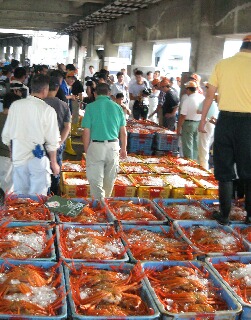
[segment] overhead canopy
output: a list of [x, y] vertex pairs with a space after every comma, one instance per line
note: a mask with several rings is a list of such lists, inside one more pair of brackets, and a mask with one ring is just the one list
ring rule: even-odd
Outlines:
[[148, 7], [149, 5], [161, 1], [159, 0], [74, 0], [0, 0], [0, 28], [5, 28], [29, 30], [40, 30], [55, 31], [60, 33], [71, 34], [108, 21], [129, 13], [136, 10]]

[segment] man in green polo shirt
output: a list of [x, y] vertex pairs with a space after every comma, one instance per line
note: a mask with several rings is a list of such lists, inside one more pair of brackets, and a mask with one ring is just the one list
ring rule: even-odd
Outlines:
[[84, 127], [83, 138], [84, 149], [86, 153], [86, 170], [87, 178], [90, 184], [90, 188], [91, 196], [97, 199], [111, 196], [112, 191], [118, 168], [119, 162], [119, 157], [126, 158], [127, 134], [125, 126], [126, 124], [123, 112], [120, 106], [111, 100], [109, 96], [110, 92], [109, 86], [105, 83], [99, 83], [96, 88], [96, 101], [87, 105], [82, 123], [83, 129]]

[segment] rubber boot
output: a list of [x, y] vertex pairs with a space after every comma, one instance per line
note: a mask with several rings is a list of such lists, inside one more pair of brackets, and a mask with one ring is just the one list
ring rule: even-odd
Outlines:
[[217, 220], [219, 224], [225, 225], [229, 223], [229, 217], [231, 209], [232, 202], [233, 188], [233, 181], [223, 182], [219, 182], [219, 196], [220, 208], [220, 212], [214, 212], [213, 214], [213, 218]]
[[71, 135], [74, 136], [80, 136], [80, 134], [78, 130], [78, 124], [72, 124], [71, 129]]
[[247, 224], [251, 224], [251, 180], [246, 180], [245, 183], [245, 209], [247, 213], [247, 216], [245, 222]]
[[66, 145], [65, 152], [71, 155], [75, 155], [74, 156], [78, 154], [73, 150], [72, 145], [71, 137], [68, 137], [66, 140]]

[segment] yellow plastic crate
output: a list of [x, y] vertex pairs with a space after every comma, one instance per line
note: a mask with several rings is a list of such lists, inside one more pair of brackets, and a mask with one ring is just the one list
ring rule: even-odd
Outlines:
[[[121, 175], [119, 174], [114, 184], [114, 186], [111, 197], [135, 197], [136, 195], [137, 188], [136, 185], [128, 175], [123, 174]], [[121, 183], [119, 183], [119, 178], [121, 177], [127, 179], [130, 184], [131, 182], [131, 185], [124, 185]]]
[[[141, 174], [152, 173], [152, 171], [149, 165], [141, 163], [122, 163], [121, 162], [120, 167], [124, 173], [129, 174], [134, 173]], [[134, 171], [137, 170], [139, 171]]]
[[66, 179], [71, 178], [73, 178], [86, 179], [86, 175], [85, 173], [71, 172], [62, 172], [62, 187], [63, 185], [62, 192], [63, 194], [69, 197], [75, 198], [82, 197], [90, 197], [90, 188], [89, 184], [77, 185], [70, 185], [66, 183]]
[[[84, 172], [85, 170], [85, 162], [84, 160], [80, 161], [78, 161], [66, 160], [62, 162], [61, 172]], [[66, 163], [70, 163], [74, 165], [78, 165], [83, 169], [80, 171], [78, 171], [70, 170], [66, 167], [68, 166], [64, 167], [65, 162]]]
[[[128, 175], [137, 186], [137, 196], [141, 198], [153, 199], [154, 198], [168, 198], [170, 195], [171, 190], [171, 186], [164, 180], [163, 175], [151, 174], [132, 174]], [[153, 185], [143, 185], [140, 183], [140, 179], [144, 178], [148, 178], [149, 177], [154, 177], [159, 178], [164, 182], [163, 185], [159, 186]]]
[[[193, 178], [194, 181], [199, 185], [204, 188], [205, 188], [205, 195], [211, 195], [218, 196], [218, 184], [216, 180], [214, 179], [208, 179], [204, 177], [200, 177], [202, 178]], [[210, 183], [215, 184], [216, 188], [211, 188], [206, 186], [206, 184], [205, 186], [201, 180], [205, 180]]]
[[185, 198], [189, 200], [200, 200], [198, 201], [205, 200], [213, 200], [218, 199], [218, 196], [214, 195], [207, 195], [203, 194], [205, 195], [185, 195]]

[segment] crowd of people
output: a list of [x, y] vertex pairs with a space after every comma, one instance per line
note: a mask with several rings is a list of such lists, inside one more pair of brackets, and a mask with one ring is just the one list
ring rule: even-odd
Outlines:
[[[86, 156], [86, 171], [92, 196], [98, 199], [111, 195], [119, 164], [119, 157], [125, 158], [127, 146], [126, 119], [130, 117], [137, 119], [150, 119], [180, 136], [180, 154], [195, 161], [208, 170], [209, 151], [215, 136], [214, 149], [215, 175], [219, 182], [220, 213], [215, 213], [215, 219], [224, 224], [228, 222], [234, 180], [237, 174], [244, 182], [246, 198], [247, 223], [251, 223], [251, 203], [250, 140], [249, 136], [251, 92], [243, 85], [248, 83], [251, 36], [244, 38], [239, 54], [218, 64], [208, 82], [204, 82], [204, 91], [201, 87], [201, 77], [193, 72], [188, 80], [183, 82], [185, 92], [181, 95], [181, 77], [169, 78], [160, 75], [160, 71], [150, 71], [145, 74], [136, 68], [131, 79], [123, 67], [116, 75], [110, 75], [108, 70], [102, 69], [95, 73], [94, 66], [90, 66], [84, 85], [77, 77], [78, 71], [74, 64], [59, 64], [57, 69], [51, 70], [45, 65], [35, 67], [33, 74], [28, 73], [26, 68], [22, 67], [15, 61], [2, 68], [0, 79], [2, 111], [0, 115], [0, 129], [1, 133], [0, 150], [0, 183], [4, 191], [22, 194], [59, 194], [60, 169], [64, 151], [75, 156], [71, 141], [71, 134], [76, 134], [80, 125], [83, 129], [82, 139]], [[80, 123], [79, 108], [85, 109], [84, 117]], [[242, 78], [246, 81], [236, 81]]]
[[[185, 84], [187, 91], [180, 99], [180, 93], [181, 81], [180, 77], [174, 78], [162, 77], [160, 71], [149, 71], [145, 74], [140, 70], [136, 68], [131, 79], [127, 74], [126, 69], [122, 68], [116, 75], [110, 75], [108, 70], [102, 69], [97, 72], [90, 64], [84, 84], [77, 78], [78, 71], [74, 64], [58, 64], [57, 69], [50, 69], [45, 65], [33, 66], [33, 68], [20, 67], [18, 61], [14, 60], [8, 65], [1, 68], [0, 86], [5, 86], [2, 96], [2, 111], [0, 115], [0, 128], [2, 132], [2, 138], [0, 143], [1, 185], [5, 191], [18, 193], [59, 194], [60, 169], [64, 151], [72, 155], [77, 155], [72, 146], [71, 135], [78, 135], [78, 129], [81, 125], [79, 117], [79, 108], [85, 109], [85, 119], [82, 124], [85, 133], [92, 128], [85, 127], [90, 108], [94, 104], [102, 100], [99, 92], [106, 92], [102, 95], [109, 97], [108, 105], [117, 105], [125, 120], [131, 117], [135, 119], [148, 119], [156, 122], [170, 130], [182, 135], [182, 146], [184, 156], [197, 160], [197, 145], [198, 125], [201, 115], [191, 113], [197, 110], [204, 97], [203, 93], [200, 87], [200, 76], [193, 74], [189, 82]], [[120, 146], [124, 146], [122, 154], [126, 154], [125, 124], [120, 118], [118, 127], [104, 140], [118, 142], [118, 137], [122, 135]], [[109, 126], [94, 139], [91, 129], [89, 144], [94, 140], [101, 141], [100, 137], [111, 131], [113, 126], [103, 115], [101, 122], [92, 124], [99, 127], [107, 121]], [[205, 152], [203, 166], [207, 168], [209, 149], [211, 143], [213, 129], [210, 137], [203, 139], [202, 148]], [[89, 168], [95, 162], [92, 157], [90, 166], [87, 159], [87, 176], [90, 181], [94, 179], [94, 173], [99, 171], [96, 163], [95, 169], [88, 173]], [[117, 161], [105, 181], [114, 181], [110, 178], [116, 175], [118, 163]], [[95, 188], [91, 186], [93, 193], [97, 197], [97, 184]], [[88, 144], [85, 136], [84, 141], [85, 149]], [[104, 196], [104, 192], [100, 192], [98, 197]], [[178, 126], [177, 125], [177, 116], [180, 112]], [[43, 106], [48, 105], [53, 108], [47, 109]], [[114, 143], [108, 146], [114, 149]], [[193, 107], [189, 107], [191, 100]], [[107, 190], [106, 196], [111, 193]], [[102, 89], [102, 85], [108, 86]], [[42, 109], [43, 114], [38, 110]]]

